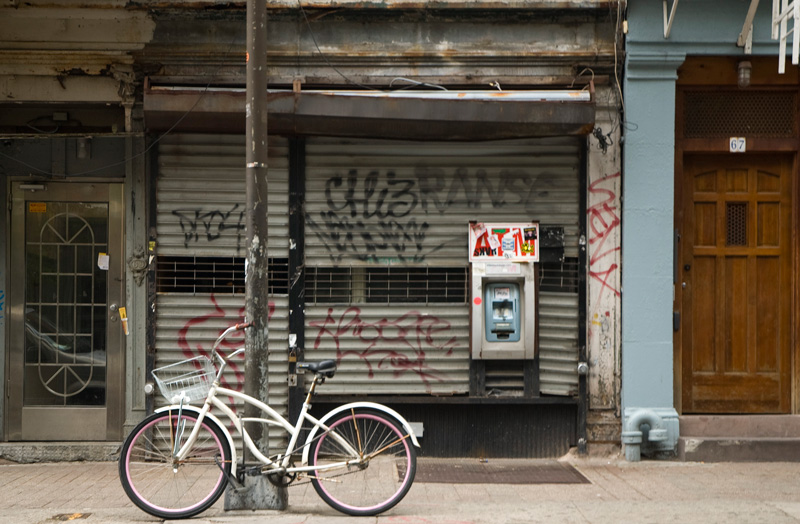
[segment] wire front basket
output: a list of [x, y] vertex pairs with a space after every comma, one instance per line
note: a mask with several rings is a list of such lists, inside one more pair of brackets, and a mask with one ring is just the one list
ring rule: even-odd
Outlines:
[[163, 397], [170, 403], [205, 401], [209, 390], [216, 376], [216, 369], [212, 360], [204, 356], [194, 358], [168, 365], [153, 370], [152, 374]]

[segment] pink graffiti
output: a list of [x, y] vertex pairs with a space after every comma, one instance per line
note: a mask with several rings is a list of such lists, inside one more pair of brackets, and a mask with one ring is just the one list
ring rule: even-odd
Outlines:
[[[200, 356], [205, 356], [211, 358], [211, 346], [205, 337], [199, 341], [191, 335], [191, 331], [202, 327], [208, 322], [218, 319], [229, 319], [225, 326], [217, 331], [217, 337], [232, 324], [244, 321], [244, 307], [227, 310], [220, 306], [214, 294], [210, 295], [211, 312], [191, 318], [186, 323], [178, 332], [178, 345], [186, 358], [192, 358]], [[244, 371], [241, 363], [230, 361], [228, 367], [233, 372], [234, 380], [230, 382], [225, 376], [221, 380], [221, 386], [241, 392], [244, 382]], [[218, 349], [224, 355], [244, 346], [244, 331], [237, 331], [229, 335], [226, 339], [222, 341]], [[268, 303], [268, 320], [272, 317], [275, 310], [275, 303]]]
[[[335, 320], [333, 316], [333, 308], [329, 308], [325, 320], [310, 322], [310, 326], [319, 328], [313, 348], [318, 349], [324, 337], [333, 338], [337, 352], [337, 363], [347, 356], [354, 356], [360, 359], [368, 366], [368, 378], [374, 378], [374, 367], [381, 368], [388, 365], [393, 371], [393, 377], [397, 378], [409, 373], [415, 373], [426, 386], [433, 381], [440, 382], [444, 380], [427, 363], [427, 350], [444, 351], [446, 356], [450, 356], [456, 343], [455, 335], [443, 343], [436, 341], [437, 335], [447, 334], [450, 330], [450, 323], [437, 317], [414, 311], [410, 311], [392, 320], [384, 318], [371, 323], [361, 318], [361, 309], [357, 307], [349, 307]], [[341, 339], [347, 335], [355, 336], [361, 348], [342, 348]], [[384, 347], [382, 345], [407, 347], [409, 351], [402, 352]]]
[[[614, 243], [613, 234], [620, 226], [620, 220], [615, 203], [616, 195], [612, 189], [602, 188], [601, 184], [606, 183], [620, 177], [620, 172], [613, 174], [592, 182], [589, 187], [590, 194], [598, 195], [606, 198], [593, 205], [587, 210], [589, 225], [589, 244], [593, 246], [592, 254], [589, 261], [589, 276], [601, 283], [598, 301], [606, 291], [611, 291], [617, 296], [621, 295], [620, 291], [610, 282], [619, 268], [615, 261], [614, 253], [620, 250], [620, 246]], [[606, 267], [601, 268], [605, 263]]]

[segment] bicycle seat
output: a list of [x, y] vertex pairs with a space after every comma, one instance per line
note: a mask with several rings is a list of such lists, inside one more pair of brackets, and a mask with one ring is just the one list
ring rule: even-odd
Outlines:
[[332, 378], [334, 375], [337, 368], [336, 362], [333, 360], [324, 360], [319, 362], [298, 362], [296, 365], [297, 369], [307, 369], [315, 373], [324, 375], [328, 378]]

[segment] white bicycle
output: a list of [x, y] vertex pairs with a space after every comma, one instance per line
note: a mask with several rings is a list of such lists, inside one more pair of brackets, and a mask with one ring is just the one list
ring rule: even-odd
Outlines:
[[[119, 463], [119, 475], [125, 492], [140, 509], [154, 516], [166, 519], [187, 518], [203, 512], [218, 500], [229, 482], [241, 487], [246, 475], [266, 475], [275, 485], [286, 486], [298, 479], [309, 479], [319, 496], [333, 508], [350, 515], [376, 515], [393, 507], [408, 493], [415, 476], [417, 439], [409, 423], [394, 410], [373, 402], [354, 402], [334, 409], [319, 419], [309, 414], [310, 402], [317, 386], [335, 375], [336, 364], [333, 360], [297, 364], [297, 368], [314, 372], [314, 377], [296, 423], [292, 425], [271, 407], [245, 394], [220, 386], [220, 379], [229, 359], [243, 352], [244, 348], [236, 350], [226, 358], [216, 350], [227, 334], [251, 326], [245, 323], [230, 327], [217, 339], [212, 350], [213, 359], [200, 357], [152, 370], [160, 391], [172, 405], [158, 409], [135, 427], [122, 447]], [[268, 458], [257, 448], [243, 425], [249, 422], [282, 427], [288, 434], [288, 445], [284, 453]], [[225, 414], [257, 463], [249, 464], [240, 463], [231, 433], [210, 410], [213, 405]], [[263, 418], [241, 418], [217, 396], [241, 400], [259, 408]], [[300, 434], [311, 426], [303, 445], [298, 446]]]

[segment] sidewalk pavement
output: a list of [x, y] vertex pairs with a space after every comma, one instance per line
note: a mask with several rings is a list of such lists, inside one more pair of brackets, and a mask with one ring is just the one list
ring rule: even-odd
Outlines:
[[[328, 507], [308, 484], [289, 488], [289, 508], [285, 511], [266, 510], [225, 512], [221, 502], [203, 514], [186, 522], [202, 524], [295, 524], [348, 523], [405, 524], [601, 523], [769, 523], [800, 522], [800, 463], [688, 463], [664, 461], [627, 462], [623, 459], [569, 458], [569, 462], [589, 480], [589, 484], [545, 484], [527, 485], [415, 483], [404, 500], [390, 511], [377, 517], [347, 517]], [[116, 462], [28, 464], [0, 462], [0, 522], [12, 524], [51, 524], [63, 521], [90, 524], [144, 523], [161, 521], [144, 513], [130, 503], [119, 484]]]

